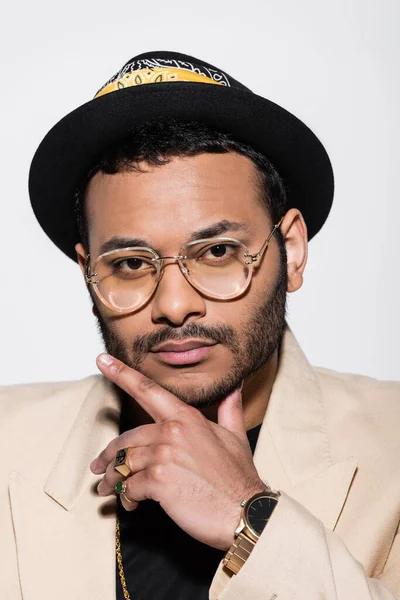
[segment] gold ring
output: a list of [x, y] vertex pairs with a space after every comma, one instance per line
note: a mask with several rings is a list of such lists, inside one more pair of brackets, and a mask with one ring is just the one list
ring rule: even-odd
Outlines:
[[125, 493], [121, 493], [122, 497], [129, 503], [132, 503], [133, 501], [129, 499], [128, 498]]
[[129, 448], [124, 448], [119, 450], [116, 456], [114, 464], [114, 469], [122, 475], [128, 477], [133, 474], [127, 463], [128, 454]]

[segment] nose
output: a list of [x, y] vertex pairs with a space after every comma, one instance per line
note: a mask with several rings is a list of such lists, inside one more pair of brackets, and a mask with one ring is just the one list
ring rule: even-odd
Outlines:
[[189, 284], [180, 270], [179, 266], [176, 262], [174, 263], [165, 264], [163, 274], [159, 283], [152, 301], [152, 320], [156, 323], [162, 323], [172, 325], [176, 327], [181, 326], [188, 321], [198, 319], [205, 315], [206, 311], [205, 299]]

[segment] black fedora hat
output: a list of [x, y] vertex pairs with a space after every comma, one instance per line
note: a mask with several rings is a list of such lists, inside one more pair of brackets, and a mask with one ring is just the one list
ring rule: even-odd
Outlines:
[[135, 127], [148, 120], [173, 118], [182, 121], [200, 121], [213, 128], [232, 135], [238, 140], [249, 145], [266, 156], [274, 165], [284, 180], [288, 196], [288, 208], [295, 207], [301, 211], [307, 224], [309, 240], [319, 231], [328, 216], [333, 200], [333, 173], [329, 158], [322, 144], [311, 130], [297, 118], [271, 101], [257, 95], [220, 69], [190, 56], [173, 52], [158, 51], [138, 55], [132, 59], [100, 89], [95, 98], [70, 113], [55, 125], [44, 138], [34, 156], [30, 169], [29, 189], [32, 206], [39, 223], [50, 238], [65, 254], [76, 260], [74, 246], [79, 240], [74, 211], [75, 192], [85, 174], [107, 147], [124, 137]]

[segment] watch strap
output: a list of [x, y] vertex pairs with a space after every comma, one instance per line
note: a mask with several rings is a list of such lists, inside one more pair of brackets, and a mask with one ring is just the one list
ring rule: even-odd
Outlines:
[[[252, 540], [243, 529], [236, 537], [233, 544], [226, 553], [222, 562], [225, 567], [235, 574], [237, 574], [247, 560], [253, 549], [256, 543], [256, 540]], [[246, 501], [242, 501], [241, 505], [244, 512], [245, 507], [260, 496], [267, 496], [275, 498], [277, 502], [281, 494], [279, 491], [269, 488], [264, 492], [256, 494]], [[242, 519], [244, 513], [242, 511]]]
[[254, 547], [256, 543], [249, 538], [249, 537], [242, 533], [240, 533], [236, 538], [233, 544], [227, 552], [223, 560], [223, 565], [230, 569], [233, 573], [237, 574], [248, 558]]

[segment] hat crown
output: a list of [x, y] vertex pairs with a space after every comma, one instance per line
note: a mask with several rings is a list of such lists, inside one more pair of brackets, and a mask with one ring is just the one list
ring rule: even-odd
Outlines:
[[[242, 84], [220, 69], [195, 57], [180, 53], [165, 51], [155, 51], [140, 54], [132, 58], [123, 65], [121, 69], [110, 78], [97, 92], [95, 97], [132, 85], [146, 83], [167, 83], [175, 81], [194, 81], [215, 84], [250, 91]], [[132, 74], [136, 74], [135, 80], [132, 81]]]

